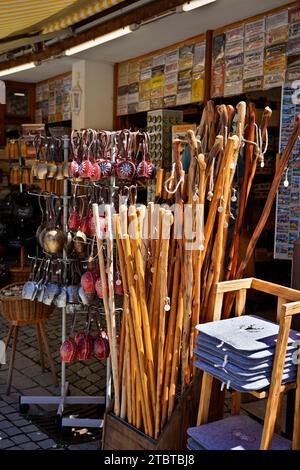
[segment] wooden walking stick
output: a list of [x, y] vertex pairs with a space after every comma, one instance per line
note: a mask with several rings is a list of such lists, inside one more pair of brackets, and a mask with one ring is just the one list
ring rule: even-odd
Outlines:
[[[114, 354], [117, 371], [116, 372], [118, 376], [118, 357], [117, 334], [116, 317], [115, 312], [114, 289], [114, 282], [113, 259], [113, 241], [112, 224], [111, 205], [105, 205], [106, 225], [107, 256], [107, 276], [109, 292], [109, 299], [110, 316], [112, 341], [111, 346], [113, 356]], [[115, 388], [117, 388], [118, 399], [120, 402], [120, 395], [119, 382]], [[115, 392], [116, 395], [116, 389]]]
[[176, 259], [175, 263], [173, 279], [172, 298], [171, 304], [170, 315], [168, 325], [166, 341], [165, 366], [165, 371], [163, 387], [162, 398], [162, 411], [161, 428], [163, 428], [166, 422], [167, 416], [170, 383], [172, 363], [172, 359], [174, 347], [175, 330], [176, 326], [177, 310], [178, 300], [180, 281], [180, 272], [181, 268], [180, 261], [179, 250], [177, 246], [176, 255]]
[[139, 369], [141, 381], [143, 398], [145, 403], [146, 418], [148, 431], [150, 436], [153, 437], [153, 426], [151, 406], [151, 398], [149, 397], [148, 380], [147, 374], [145, 370], [145, 354], [142, 333], [142, 328], [139, 309], [138, 301], [135, 289], [135, 283], [133, 269], [133, 258], [131, 250], [129, 236], [124, 234], [123, 241], [124, 255], [126, 259], [126, 267], [127, 275], [130, 297], [131, 309], [133, 321], [134, 332], [136, 340], [138, 356]]
[[[129, 293], [128, 284], [125, 267], [125, 261], [123, 249], [121, 239], [121, 231], [119, 215], [115, 214], [114, 218], [116, 230], [116, 238], [119, 261], [120, 268], [124, 294], [122, 326], [122, 330], [124, 327], [125, 334], [124, 349], [125, 353], [125, 357], [123, 363], [127, 364], [126, 365], [126, 380], [127, 402], [127, 418], [129, 423], [132, 424], [132, 382], [134, 379], [134, 361], [131, 361], [130, 357], [131, 343], [129, 328], [129, 321], [128, 317], [130, 313]], [[135, 357], [135, 362], [136, 360], [136, 354]]]
[[108, 292], [108, 284], [105, 264], [103, 252], [103, 246], [101, 229], [99, 215], [99, 210], [97, 204], [93, 204], [93, 216], [95, 225], [97, 242], [98, 254], [101, 280], [103, 291], [103, 300], [106, 317], [107, 326], [110, 345], [112, 370], [113, 379], [115, 395], [114, 408], [114, 412], [118, 417], [120, 413], [120, 395], [119, 390], [118, 367], [118, 360], [116, 346], [116, 341], [114, 341], [113, 337], [111, 321], [111, 315], [110, 311], [111, 305], [109, 301]]
[[[194, 255], [194, 282], [193, 297], [192, 318], [192, 322], [190, 336], [190, 362], [192, 362], [194, 354], [193, 355], [194, 342], [196, 334], [196, 326], [200, 320], [201, 283], [201, 275], [203, 259], [204, 233], [204, 210], [206, 186], [205, 185], [205, 166], [204, 157], [201, 153], [197, 158], [198, 162], [199, 180], [199, 196], [196, 202], [196, 212], [195, 216], [197, 233], [196, 237], [199, 237], [199, 243], [197, 240], [197, 248]], [[193, 376], [195, 371], [193, 367]]]
[[[209, 322], [209, 312], [207, 309], [210, 297], [211, 289], [216, 279], [219, 280], [221, 265], [223, 243], [224, 225], [227, 206], [231, 188], [229, 185], [231, 172], [234, 173], [237, 162], [239, 140], [237, 136], [233, 136], [228, 138], [224, 156], [225, 163], [224, 167], [219, 168], [222, 173], [222, 179], [220, 182], [221, 188], [221, 193], [219, 201], [219, 206], [217, 212], [222, 211], [219, 215], [218, 220], [217, 229], [213, 251], [212, 260], [207, 282], [204, 301], [205, 317]], [[215, 188], [216, 193], [218, 188]]]
[[[126, 322], [126, 326], [125, 349], [125, 361], [126, 369], [125, 367], [126, 377], [126, 383], [125, 388], [126, 386], [127, 400], [127, 418], [129, 423], [132, 424], [132, 388], [131, 390], [132, 379], [131, 374], [132, 376], [132, 368], [135, 366], [131, 363], [130, 356], [130, 340], [129, 329], [128, 318], [127, 320], [128, 313], [124, 313], [124, 321]], [[122, 387], [124, 386], [122, 383]], [[122, 392], [123, 394], [123, 390], [122, 388]]]
[[[248, 199], [249, 195], [255, 175], [258, 161], [263, 159], [263, 145], [266, 139], [267, 133], [267, 129], [270, 119], [272, 115], [272, 110], [268, 107], [266, 107], [263, 113], [261, 122], [260, 127], [258, 130], [259, 135], [257, 145], [259, 146], [255, 150], [255, 156], [253, 160], [248, 181], [247, 189], [246, 206]], [[267, 150], [268, 142], [266, 142], [266, 146], [265, 151]], [[262, 166], [264, 164], [262, 160], [261, 162]]]
[[213, 272], [212, 285], [210, 291], [210, 296], [208, 302], [208, 308], [207, 317], [208, 321], [212, 320], [213, 316], [214, 298], [212, 290], [216, 284], [216, 283], [220, 281], [220, 275], [221, 271], [224, 245], [224, 227], [226, 216], [226, 211], [231, 195], [231, 187], [230, 183], [231, 175], [235, 173], [239, 150], [239, 140], [237, 136], [229, 137], [227, 144], [230, 148], [228, 152], [231, 157], [229, 157], [232, 163], [229, 166], [227, 173], [225, 172], [223, 199], [223, 211], [219, 214], [218, 227], [214, 247], [215, 255], [213, 258]]
[[166, 211], [163, 215], [162, 224], [161, 260], [160, 287], [159, 317], [158, 347], [157, 383], [156, 388], [156, 402], [155, 425], [155, 438], [157, 439], [160, 433], [161, 427], [161, 404], [163, 381], [164, 354], [165, 332], [165, 316], [166, 312], [165, 310], [167, 294], [168, 260], [168, 256], [170, 237], [170, 228], [173, 222], [173, 217], [171, 211]]
[[295, 121], [294, 127], [282, 156], [271, 186], [265, 205], [258, 223], [253, 233], [248, 245], [246, 253], [244, 258], [240, 264], [235, 278], [239, 279], [242, 275], [252, 255], [255, 248], [257, 242], [263, 230], [271, 211], [273, 203], [285, 169], [288, 163], [291, 154], [293, 150], [300, 135], [300, 115], [299, 113]]
[[159, 297], [157, 294], [159, 288], [161, 264], [161, 255], [160, 257], [162, 238], [161, 240], [162, 228], [162, 219], [166, 209], [160, 208], [159, 211], [159, 217], [158, 228], [159, 226], [158, 240], [156, 241], [155, 254], [154, 275], [152, 294], [150, 305], [151, 330], [152, 348], [153, 348], [154, 364], [157, 365], [157, 351], [159, 316]]
[[[144, 272], [143, 261], [139, 246], [139, 239], [132, 239], [132, 245], [135, 262], [139, 293], [139, 300], [141, 312], [142, 329], [144, 338], [145, 351], [146, 361], [146, 368], [149, 373], [150, 388], [151, 400], [153, 408], [153, 414], [155, 409], [155, 384], [154, 365], [152, 345], [148, 311], [147, 304], [145, 284], [145, 277]], [[132, 220], [136, 220], [136, 214], [134, 205], [130, 209]]]
[[120, 416], [123, 420], [124, 419], [126, 418], [127, 402], [127, 393], [126, 380], [127, 382], [126, 375], [128, 372], [126, 366], [126, 361], [124, 361], [124, 366], [122, 370], [122, 379], [120, 389], [121, 387], [121, 407]]
[[[184, 258], [186, 269], [186, 286], [184, 294], [184, 316], [183, 327], [182, 350], [182, 356], [181, 379], [181, 391], [183, 392], [184, 389], [187, 383], [188, 384], [190, 380], [189, 353], [189, 340], [191, 324], [192, 310], [193, 281], [193, 253], [190, 246], [191, 242], [190, 240], [185, 243], [185, 249]], [[192, 214], [192, 206], [185, 205], [186, 213], [189, 209], [187, 208], [190, 207], [190, 214]]]
[[178, 301], [178, 307], [176, 323], [175, 333], [173, 354], [172, 359], [171, 378], [170, 383], [169, 400], [168, 407], [168, 421], [171, 417], [174, 409], [175, 404], [176, 390], [178, 380], [179, 370], [181, 351], [181, 341], [182, 337], [183, 317], [184, 310], [183, 301], [183, 297], [182, 284], [180, 287]]
[[[128, 400], [128, 404], [131, 404], [132, 424], [137, 427], [137, 415], [136, 410], [138, 401], [141, 401], [143, 420], [146, 434], [148, 434], [148, 430], [146, 413], [146, 409], [143, 398], [139, 399], [142, 395], [140, 372], [138, 362], [138, 357], [135, 334], [130, 308], [130, 303], [129, 301], [128, 311], [125, 311], [127, 321], [126, 325], [129, 329], [130, 349], [128, 359], [131, 364], [131, 369], [130, 380], [127, 381], [128, 391], [127, 395], [131, 401]], [[129, 284], [128, 282], [126, 268], [126, 262], [130, 262], [124, 258], [125, 256], [122, 243], [121, 223], [120, 225], [121, 215], [114, 215], [116, 230], [117, 245], [120, 263], [120, 269], [123, 282], [124, 294], [127, 298], [130, 298]], [[127, 208], [121, 205], [120, 210], [121, 213], [127, 212]], [[123, 237], [128, 235], [123, 233]], [[127, 354], [128, 356], [128, 349]]]
[[[249, 122], [247, 132], [247, 143], [245, 155], [244, 168], [243, 181], [240, 194], [239, 209], [237, 220], [235, 225], [233, 237], [229, 255], [228, 268], [227, 266], [228, 273], [225, 279], [229, 280], [234, 279], [237, 267], [239, 254], [239, 247], [240, 237], [246, 206], [247, 192], [248, 184], [252, 162], [254, 146], [255, 132], [255, 105], [252, 103], [249, 104]], [[224, 303], [224, 309], [226, 304], [226, 297]]]
[[[119, 381], [119, 387], [121, 387], [122, 378], [123, 374], [123, 370], [125, 353], [124, 354], [125, 346], [126, 327], [126, 323], [127, 322], [123, 321], [123, 314], [122, 315], [122, 321], [121, 328], [120, 341], [119, 354], [118, 361]], [[122, 312], [124, 313], [127, 310], [128, 306], [128, 297], [124, 296], [123, 301]]]

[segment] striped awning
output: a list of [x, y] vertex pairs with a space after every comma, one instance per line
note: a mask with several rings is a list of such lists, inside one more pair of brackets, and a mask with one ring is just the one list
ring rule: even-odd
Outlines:
[[10, 35], [15, 35], [21, 31], [25, 30], [49, 18], [73, 4], [78, 3], [73, 0], [14, 0], [0, 0], [0, 38], [4, 38]]
[[49, 33], [61, 30], [70, 26], [80, 21], [96, 14], [103, 11], [124, 1], [125, 0], [95, 0], [71, 13], [51, 22], [43, 29], [43, 33]]
[[0, 39], [10, 36], [15, 36], [25, 32], [43, 31], [43, 33], [51, 33], [65, 28], [104, 10], [123, 2], [125, 0], [91, 0], [89, 1], [77, 0], [0, 0]]

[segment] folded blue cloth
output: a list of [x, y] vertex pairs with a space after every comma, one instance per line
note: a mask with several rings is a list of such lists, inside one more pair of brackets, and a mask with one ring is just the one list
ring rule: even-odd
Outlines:
[[[224, 369], [214, 367], [213, 365], [207, 363], [202, 360], [196, 360], [194, 363], [196, 367], [202, 370], [207, 372], [214, 377], [221, 381], [225, 383], [227, 387], [237, 391], [244, 392], [249, 392], [262, 390], [268, 387], [270, 383], [271, 378], [263, 377], [252, 381], [248, 381], [244, 379], [239, 379], [231, 374], [224, 371]], [[294, 382], [296, 378], [296, 374], [291, 373], [284, 373], [282, 379], [282, 384]]]
[[[245, 415], [237, 415], [207, 424], [196, 427], [188, 428], [187, 433], [192, 440], [188, 439], [188, 447], [197, 445], [206, 450], [259, 450], [262, 433], [262, 425]], [[291, 442], [276, 434], [273, 435], [271, 450], [291, 450]]]
[[[272, 374], [272, 365], [263, 369], [259, 369], [254, 371], [250, 371], [249, 369], [244, 369], [233, 363], [229, 359], [225, 357], [224, 360], [220, 358], [210, 354], [206, 351], [201, 350], [197, 349], [199, 350], [194, 350], [196, 359], [202, 361], [206, 362], [216, 368], [221, 368], [230, 375], [240, 380], [251, 381], [266, 377], [266, 378], [270, 379]], [[289, 361], [285, 362], [284, 373], [289, 374], [294, 376], [297, 372], [297, 365]]]
[[[275, 350], [276, 349], [259, 351], [255, 353], [249, 353], [244, 351], [240, 353], [232, 348], [226, 346], [218, 347], [211, 342], [206, 340], [206, 335], [202, 334], [197, 337], [196, 343], [196, 348], [200, 350], [206, 350], [216, 356], [223, 358], [227, 355], [231, 362], [238, 364], [242, 367], [247, 368], [256, 368], [268, 366], [273, 365]], [[291, 345], [287, 347], [286, 360], [292, 361], [293, 354], [297, 351], [298, 348], [295, 343], [291, 343]]]
[[[253, 315], [241, 315], [243, 316], [196, 325], [196, 329], [213, 339], [214, 344], [224, 342], [226, 346], [231, 347], [237, 350], [241, 353], [242, 351], [255, 352], [268, 349], [275, 347], [279, 329], [279, 325], [273, 322], [268, 321]], [[291, 343], [296, 339], [300, 340], [300, 334], [294, 331], [290, 334], [289, 343]], [[293, 333], [294, 338], [291, 337]]]

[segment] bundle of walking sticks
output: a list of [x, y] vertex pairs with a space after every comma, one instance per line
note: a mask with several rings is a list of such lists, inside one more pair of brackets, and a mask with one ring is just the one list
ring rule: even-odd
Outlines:
[[[193, 352], [197, 323], [211, 321], [214, 306], [218, 299], [215, 294], [215, 284], [221, 280], [241, 278], [269, 215], [277, 190], [300, 131], [300, 119], [296, 120], [289, 142], [278, 163], [273, 183], [259, 222], [252, 236], [244, 259], [240, 259], [240, 236], [248, 200], [257, 165], [263, 163], [268, 141], [267, 126], [272, 113], [269, 107], [265, 109], [260, 123], [256, 125], [254, 105], [241, 102], [235, 107], [223, 105], [215, 106], [211, 100], [205, 107], [197, 134], [190, 130], [187, 135], [190, 153], [188, 173], [184, 173], [180, 156], [180, 141], [174, 141], [174, 161], [172, 170], [165, 179], [162, 170], [157, 175], [156, 201], [144, 206], [120, 206], [119, 213], [112, 216], [108, 207], [106, 215], [107, 221], [105, 233], [101, 233], [97, 204], [94, 209], [101, 277], [104, 295], [104, 304], [107, 315], [115, 396], [114, 413], [156, 440], [173, 413], [177, 400], [194, 377]], [[117, 251], [124, 292], [123, 315], [120, 342], [118, 347], [115, 327], [113, 289], [113, 231], [116, 236]], [[231, 313], [234, 299], [232, 295], [226, 298], [225, 307], [219, 318], [227, 318]], [[238, 159], [244, 159], [242, 183], [238, 185], [236, 177]], [[103, 238], [107, 239], [107, 252], [104, 256]], [[229, 244], [228, 231], [231, 225], [233, 236]], [[236, 204], [235, 219], [232, 214], [232, 204]]]

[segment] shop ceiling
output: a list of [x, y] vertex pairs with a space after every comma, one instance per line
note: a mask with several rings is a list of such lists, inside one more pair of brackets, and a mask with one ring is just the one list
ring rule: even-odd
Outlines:
[[[204, 32], [210, 29], [215, 29], [257, 14], [291, 3], [289, 0], [236, 0], [216, 0], [216, 2], [190, 12], [174, 13], [164, 17], [143, 24], [130, 35], [122, 37], [72, 56], [72, 58], [63, 56], [47, 62], [35, 68], [30, 70], [8, 75], [6, 79], [31, 82], [36, 82], [67, 71], [71, 69], [74, 62], [81, 59], [115, 63], [150, 52]], [[147, 7], [152, 3], [169, 5], [169, 1], [152, 2], [148, 0], [119, 2], [115, 0], [115, 4], [120, 2], [125, 7], [107, 17], [112, 21], [114, 17], [123, 12], [134, 12], [134, 8]], [[39, 3], [76, 4], [76, 8], [80, 7], [82, 2], [56, 1]], [[53, 34], [49, 30], [50, 23], [48, 17], [46, 33]], [[21, 3], [19, 2], [4, 2], [0, 1], [0, 9], [2, 3]], [[92, 23], [82, 27], [82, 29], [89, 28]], [[109, 4], [114, 0], [105, 0]], [[101, 23], [101, 19], [93, 23]], [[52, 19], [52, 27], [56, 22]], [[64, 30], [57, 34], [65, 34]], [[30, 1], [22, 3], [35, 3]], [[0, 10], [0, 19], [2, 14]], [[5, 76], [1, 78], [6, 80]]]

